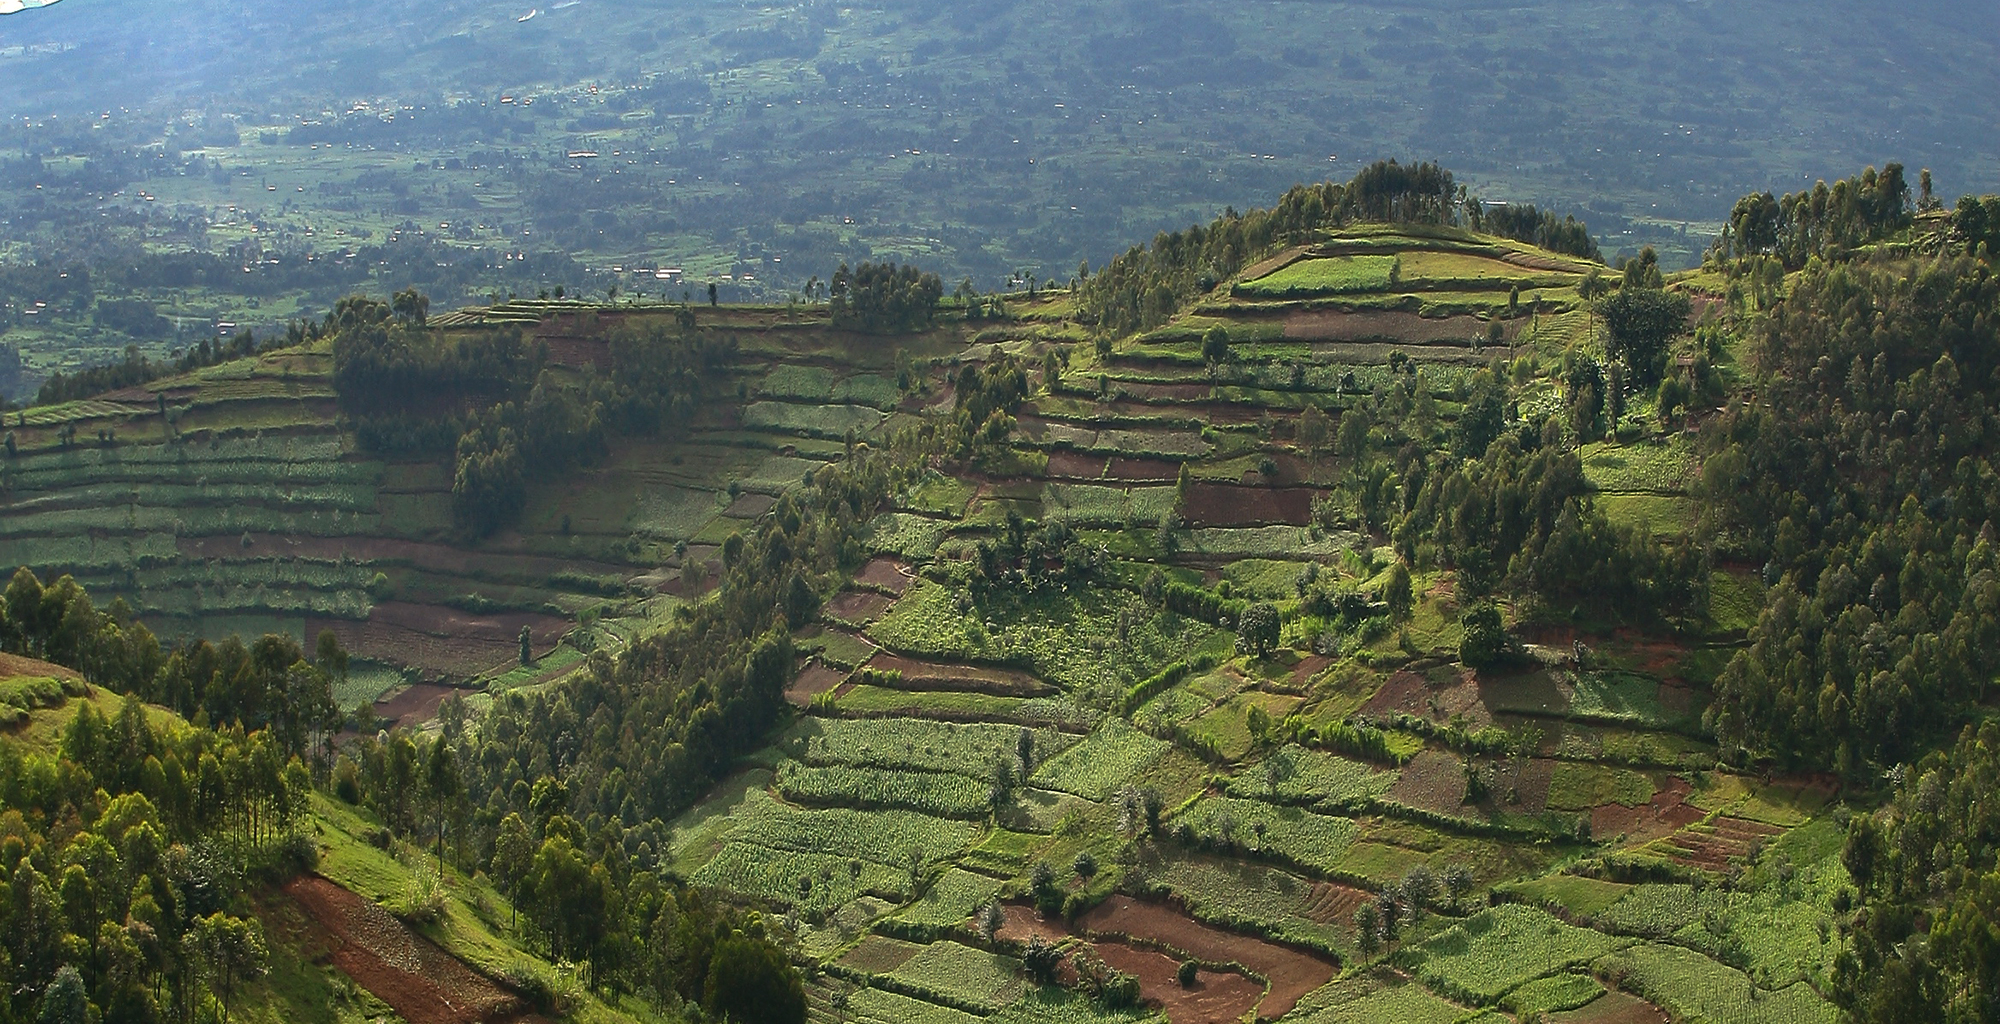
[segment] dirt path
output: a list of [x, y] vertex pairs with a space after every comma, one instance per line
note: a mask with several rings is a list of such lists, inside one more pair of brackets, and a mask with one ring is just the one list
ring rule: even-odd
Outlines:
[[381, 906], [319, 876], [305, 875], [283, 886], [321, 931], [327, 959], [412, 1024], [481, 1024], [485, 1022], [539, 1023], [518, 996], [473, 970], [426, 938], [415, 933]]

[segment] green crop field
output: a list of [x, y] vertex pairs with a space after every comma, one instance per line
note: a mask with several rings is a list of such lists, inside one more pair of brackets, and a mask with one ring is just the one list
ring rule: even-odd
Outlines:
[[1237, 285], [1236, 294], [1250, 298], [1300, 298], [1347, 293], [1381, 291], [1393, 286], [1397, 276], [1398, 256], [1344, 256], [1302, 260], [1266, 277]]
[[1020, 961], [950, 941], [942, 941], [930, 945], [887, 974], [888, 978], [918, 991], [935, 994], [955, 1005], [968, 1005], [986, 1009], [996, 1009], [1019, 998], [1022, 990]]
[[[987, 724], [958, 724], [912, 719], [880, 719], [850, 720], [813, 718], [802, 721], [790, 740], [801, 745], [801, 757], [810, 764], [873, 767], [904, 771], [955, 772], [973, 779], [991, 781], [995, 759], [1014, 759], [1023, 730], [1018, 727]], [[1049, 729], [1028, 730], [1032, 755], [1039, 760], [1050, 758], [1077, 741], [1078, 737]]]
[[1400, 960], [1426, 984], [1448, 996], [1473, 1005], [1491, 1005], [1523, 983], [1605, 955], [1623, 944], [1617, 938], [1565, 924], [1541, 910], [1515, 905], [1503, 905], [1482, 912], [1415, 947], [1404, 949]]
[[1094, 800], [1103, 800], [1132, 780], [1136, 774], [1164, 755], [1169, 745], [1127, 725], [1121, 720], [1114, 719], [1081, 742], [1041, 764], [1033, 774], [1034, 784]]
[[961, 818], [980, 816], [990, 809], [989, 784], [954, 773], [893, 771], [844, 767], [812, 767], [790, 764], [780, 768], [775, 784], [778, 791], [789, 800], [810, 805], [831, 805], [864, 808], [902, 808], [946, 817]]
[[1234, 777], [1229, 781], [1228, 792], [1233, 796], [1270, 799], [1291, 803], [1313, 802], [1329, 807], [1363, 803], [1381, 797], [1397, 780], [1399, 773], [1394, 770], [1385, 771], [1333, 754], [1290, 745], [1269, 756], [1279, 764], [1277, 770], [1259, 769]]
[[1645, 942], [1600, 960], [1594, 967], [1600, 971], [1617, 971], [1629, 988], [1659, 1005], [1678, 1019], [1713, 1021], [1717, 1024], [1833, 1024], [1840, 1019], [1837, 1010], [1801, 981], [1775, 991], [1761, 990], [1742, 973], [1686, 948]]
[[1002, 884], [987, 876], [952, 867], [925, 888], [921, 896], [896, 916], [896, 920], [915, 926], [945, 928], [963, 925], [980, 909], [997, 897]]
[[1344, 855], [1361, 831], [1352, 819], [1318, 814], [1297, 808], [1278, 806], [1259, 801], [1231, 798], [1204, 798], [1176, 821], [1190, 826], [1201, 843], [1226, 847], [1239, 847], [1322, 873], [1341, 871]]

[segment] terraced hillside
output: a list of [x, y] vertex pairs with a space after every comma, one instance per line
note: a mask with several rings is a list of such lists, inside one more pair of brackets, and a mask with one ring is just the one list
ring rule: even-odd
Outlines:
[[[1502, 606], [1525, 652], [1512, 662], [1468, 668], [1458, 573], [1404, 559], [1353, 500], [1353, 473], [1404, 444], [1445, 445], [1490, 366], [1514, 382], [1520, 421], [1562, 420], [1564, 355], [1603, 329], [1576, 295], [1586, 267], [1566, 258], [1470, 235], [1402, 235], [1375, 229], [1331, 237], [1246, 270], [1174, 322], [1094, 352], [1066, 325], [1066, 298], [1019, 303], [928, 377], [939, 408], [971, 380], [961, 370], [1018, 360], [1035, 371], [1007, 438], [935, 469], [874, 520], [870, 560], [800, 639], [808, 655], [789, 694], [801, 713], [775, 744], [671, 829], [669, 864], [682, 876], [781, 912], [821, 977], [812, 992], [819, 1020], [1077, 1020], [1496, 1021], [1829, 1020], [1835, 898], [1848, 887], [1825, 782], [1729, 772], [1701, 723], [1710, 685], [1762, 602], [1759, 582], [1725, 567], [1709, 577], [1707, 611], [1670, 633], [1612, 609], [1550, 615]], [[1693, 449], [1638, 406], [1578, 451], [1586, 484], [1609, 519], [1673, 548], [1692, 527]], [[1112, 995], [1056, 1012], [1025, 978], [1031, 939], [1060, 946], [1069, 985]], [[1255, 604], [1277, 612], [1268, 653], [1251, 641]], [[1408, 612], [1392, 609], [1397, 566], [1414, 568]], [[1119, 978], [1136, 978], [1138, 1007], [1116, 1011]], [[1227, 351], [1204, 350], [1217, 327]]]
[[[738, 341], [725, 392], [675, 441], [619, 441], [600, 465], [535, 483], [518, 527], [473, 545], [454, 534], [445, 467], [364, 454], [336, 415], [323, 343], [16, 418], [1, 527], [7, 560], [75, 572], [174, 633], [331, 629], [363, 657], [494, 692], [546, 683], [702, 598], [727, 543], [821, 465], [864, 443], [922, 463], [916, 482], [870, 515], [860, 571], [795, 632], [794, 716], [773, 743], [659, 837], [659, 864], [694, 885], [766, 908], [808, 965], [816, 1021], [1444, 1021], [1830, 1020], [1831, 925], [1848, 885], [1827, 783], [1729, 771], [1701, 722], [1713, 681], [1761, 606], [1761, 582], [1726, 566], [1705, 575], [1702, 604], [1667, 627], [1622, 609], [1498, 607], [1499, 625], [1521, 642], [1511, 657], [1468, 666], [1473, 605], [1432, 540], [1392, 534], [1367, 482], [1395, 452], [1453, 445], [1494, 379], [1508, 380], [1523, 444], [1562, 440], [1575, 354], [1595, 346], [1602, 326], [1577, 293], [1589, 268], [1572, 259], [1465, 232], [1338, 231], [1249, 268], [1161, 327], [1097, 346], [1065, 293], [1008, 296], [1006, 312], [897, 337], [836, 333], [819, 309], [703, 309], [701, 328]], [[1577, 449], [1584, 494], [1615, 524], [1670, 552], [1694, 526], [1694, 449], [1641, 399]], [[676, 310], [516, 302], [432, 319], [447, 335], [528, 326], [571, 380], [603, 363], [606, 331]], [[430, 717], [444, 689], [417, 686], [382, 707], [412, 723]], [[523, 625], [536, 657], [517, 664]]]

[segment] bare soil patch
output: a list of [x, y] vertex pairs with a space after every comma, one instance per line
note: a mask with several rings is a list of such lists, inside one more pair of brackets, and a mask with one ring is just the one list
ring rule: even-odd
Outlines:
[[250, 533], [251, 544], [245, 548], [239, 536], [181, 537], [177, 545], [183, 557], [230, 560], [294, 557], [328, 561], [383, 562], [406, 565], [445, 574], [529, 581], [543, 580], [563, 572], [622, 577], [632, 574], [632, 568], [587, 560], [516, 554], [469, 551], [447, 545], [371, 537], [316, 537]]
[[893, 603], [893, 599], [886, 595], [873, 591], [860, 591], [848, 590], [839, 594], [824, 608], [828, 617], [837, 621], [858, 625], [866, 625], [882, 615]]
[[1373, 717], [1392, 716], [1399, 713], [1407, 713], [1425, 717], [1429, 716], [1428, 699], [1429, 691], [1424, 678], [1406, 669], [1393, 673], [1361, 708], [1361, 714]]
[[1190, 482], [1183, 504], [1187, 523], [1198, 526], [1306, 525], [1310, 518], [1311, 503], [1317, 492], [1307, 488], [1277, 488]]
[[319, 876], [304, 875], [286, 884], [282, 889], [303, 908], [317, 926], [329, 961], [412, 1024], [473, 1024], [477, 1022], [534, 1021], [522, 999], [411, 930], [382, 907]]
[[1457, 756], [1443, 750], [1424, 750], [1403, 768], [1399, 777], [1385, 795], [1388, 800], [1445, 815], [1457, 815], [1464, 803], [1467, 791], [1465, 772]]
[[908, 588], [912, 581], [909, 569], [902, 561], [891, 557], [883, 556], [871, 560], [856, 574], [855, 583], [887, 591], [893, 594], [900, 595]]
[[435, 717], [443, 701], [453, 694], [461, 691], [451, 687], [432, 684], [417, 684], [401, 688], [374, 703], [375, 713], [382, 718], [392, 720], [395, 725], [413, 727]]
[[1611, 990], [1577, 1010], [1552, 1013], [1549, 1018], [1552, 1024], [1666, 1024], [1670, 1019], [1666, 1013], [1654, 1004], [1622, 992]]
[[[1349, 313], [1336, 310], [1302, 310], [1290, 314], [1285, 320], [1284, 337], [1288, 340], [1326, 342], [1372, 342], [1412, 345], [1461, 344], [1486, 337], [1487, 322], [1472, 316], [1426, 318], [1412, 312], [1385, 310], [1357, 310]], [[1508, 332], [1510, 339], [1519, 329], [1510, 324]]]
[[518, 658], [520, 628], [528, 626], [533, 644], [539, 649], [552, 644], [570, 627], [564, 619], [535, 613], [501, 613], [482, 615], [442, 606], [386, 601], [374, 607], [368, 620], [308, 618], [305, 623], [305, 635], [311, 639], [324, 630], [331, 630], [350, 654], [387, 663], [409, 665], [433, 679], [468, 678], [485, 670]]
[[1768, 841], [1785, 832], [1783, 828], [1722, 815], [1706, 825], [1691, 825], [1675, 833], [1665, 841], [1668, 855], [1678, 861], [1707, 871], [1718, 872], [1727, 869], [1732, 859], [1748, 857]]
[[816, 661], [796, 678], [786, 692], [786, 699], [797, 707], [807, 707], [818, 694], [835, 689], [847, 678], [847, 674]]
[[1160, 1007], [1172, 1024], [1236, 1024], [1264, 997], [1264, 986], [1240, 974], [1199, 969], [1195, 985], [1183, 988], [1177, 978], [1178, 960], [1166, 954], [1113, 941], [1093, 943], [1096, 953], [1110, 967], [1136, 976], [1139, 980], [1141, 998], [1144, 1002]]
[[1042, 696], [1057, 692], [1055, 687], [1021, 671], [996, 667], [923, 661], [893, 654], [885, 650], [878, 653], [867, 663], [867, 667], [884, 672], [901, 673], [901, 688], [916, 691], [957, 691], [986, 693], [1001, 696]]
[[1260, 1018], [1275, 1019], [1290, 1011], [1302, 996], [1330, 980], [1337, 972], [1334, 964], [1283, 946], [1210, 927], [1166, 906], [1141, 902], [1122, 895], [1115, 895], [1079, 919], [1080, 931], [1093, 937], [1118, 936], [1169, 949], [1200, 960], [1217, 963], [1238, 963], [1270, 980], [1268, 991], [1256, 1010]]
[[[1692, 785], [1684, 778], [1673, 776], [1657, 789], [1646, 806], [1629, 807], [1613, 804], [1593, 808], [1591, 812], [1592, 836], [1601, 839], [1609, 839], [1624, 835], [1628, 844], [1648, 842], [1670, 835], [1702, 820], [1706, 812], [1685, 802], [1692, 793]], [[1673, 842], [1680, 842], [1677, 834]]]
[[1363, 902], [1373, 901], [1374, 895], [1364, 890], [1329, 882], [1321, 882], [1314, 886], [1307, 904], [1305, 912], [1309, 919], [1322, 924], [1347, 924]]
[[75, 670], [36, 659], [18, 655], [0, 653], [0, 678], [52, 678], [74, 680], [82, 680], [82, 675]]
[[772, 495], [748, 492], [739, 495], [722, 513], [726, 517], [740, 519], [755, 519], [765, 514], [776, 504], [777, 499]]

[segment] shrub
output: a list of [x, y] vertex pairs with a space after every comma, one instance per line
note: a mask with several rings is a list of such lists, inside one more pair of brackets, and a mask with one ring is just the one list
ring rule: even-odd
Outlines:
[[1181, 962], [1177, 970], [1177, 979], [1182, 988], [1190, 988], [1196, 983], [1198, 976], [1199, 964], [1192, 959]]

